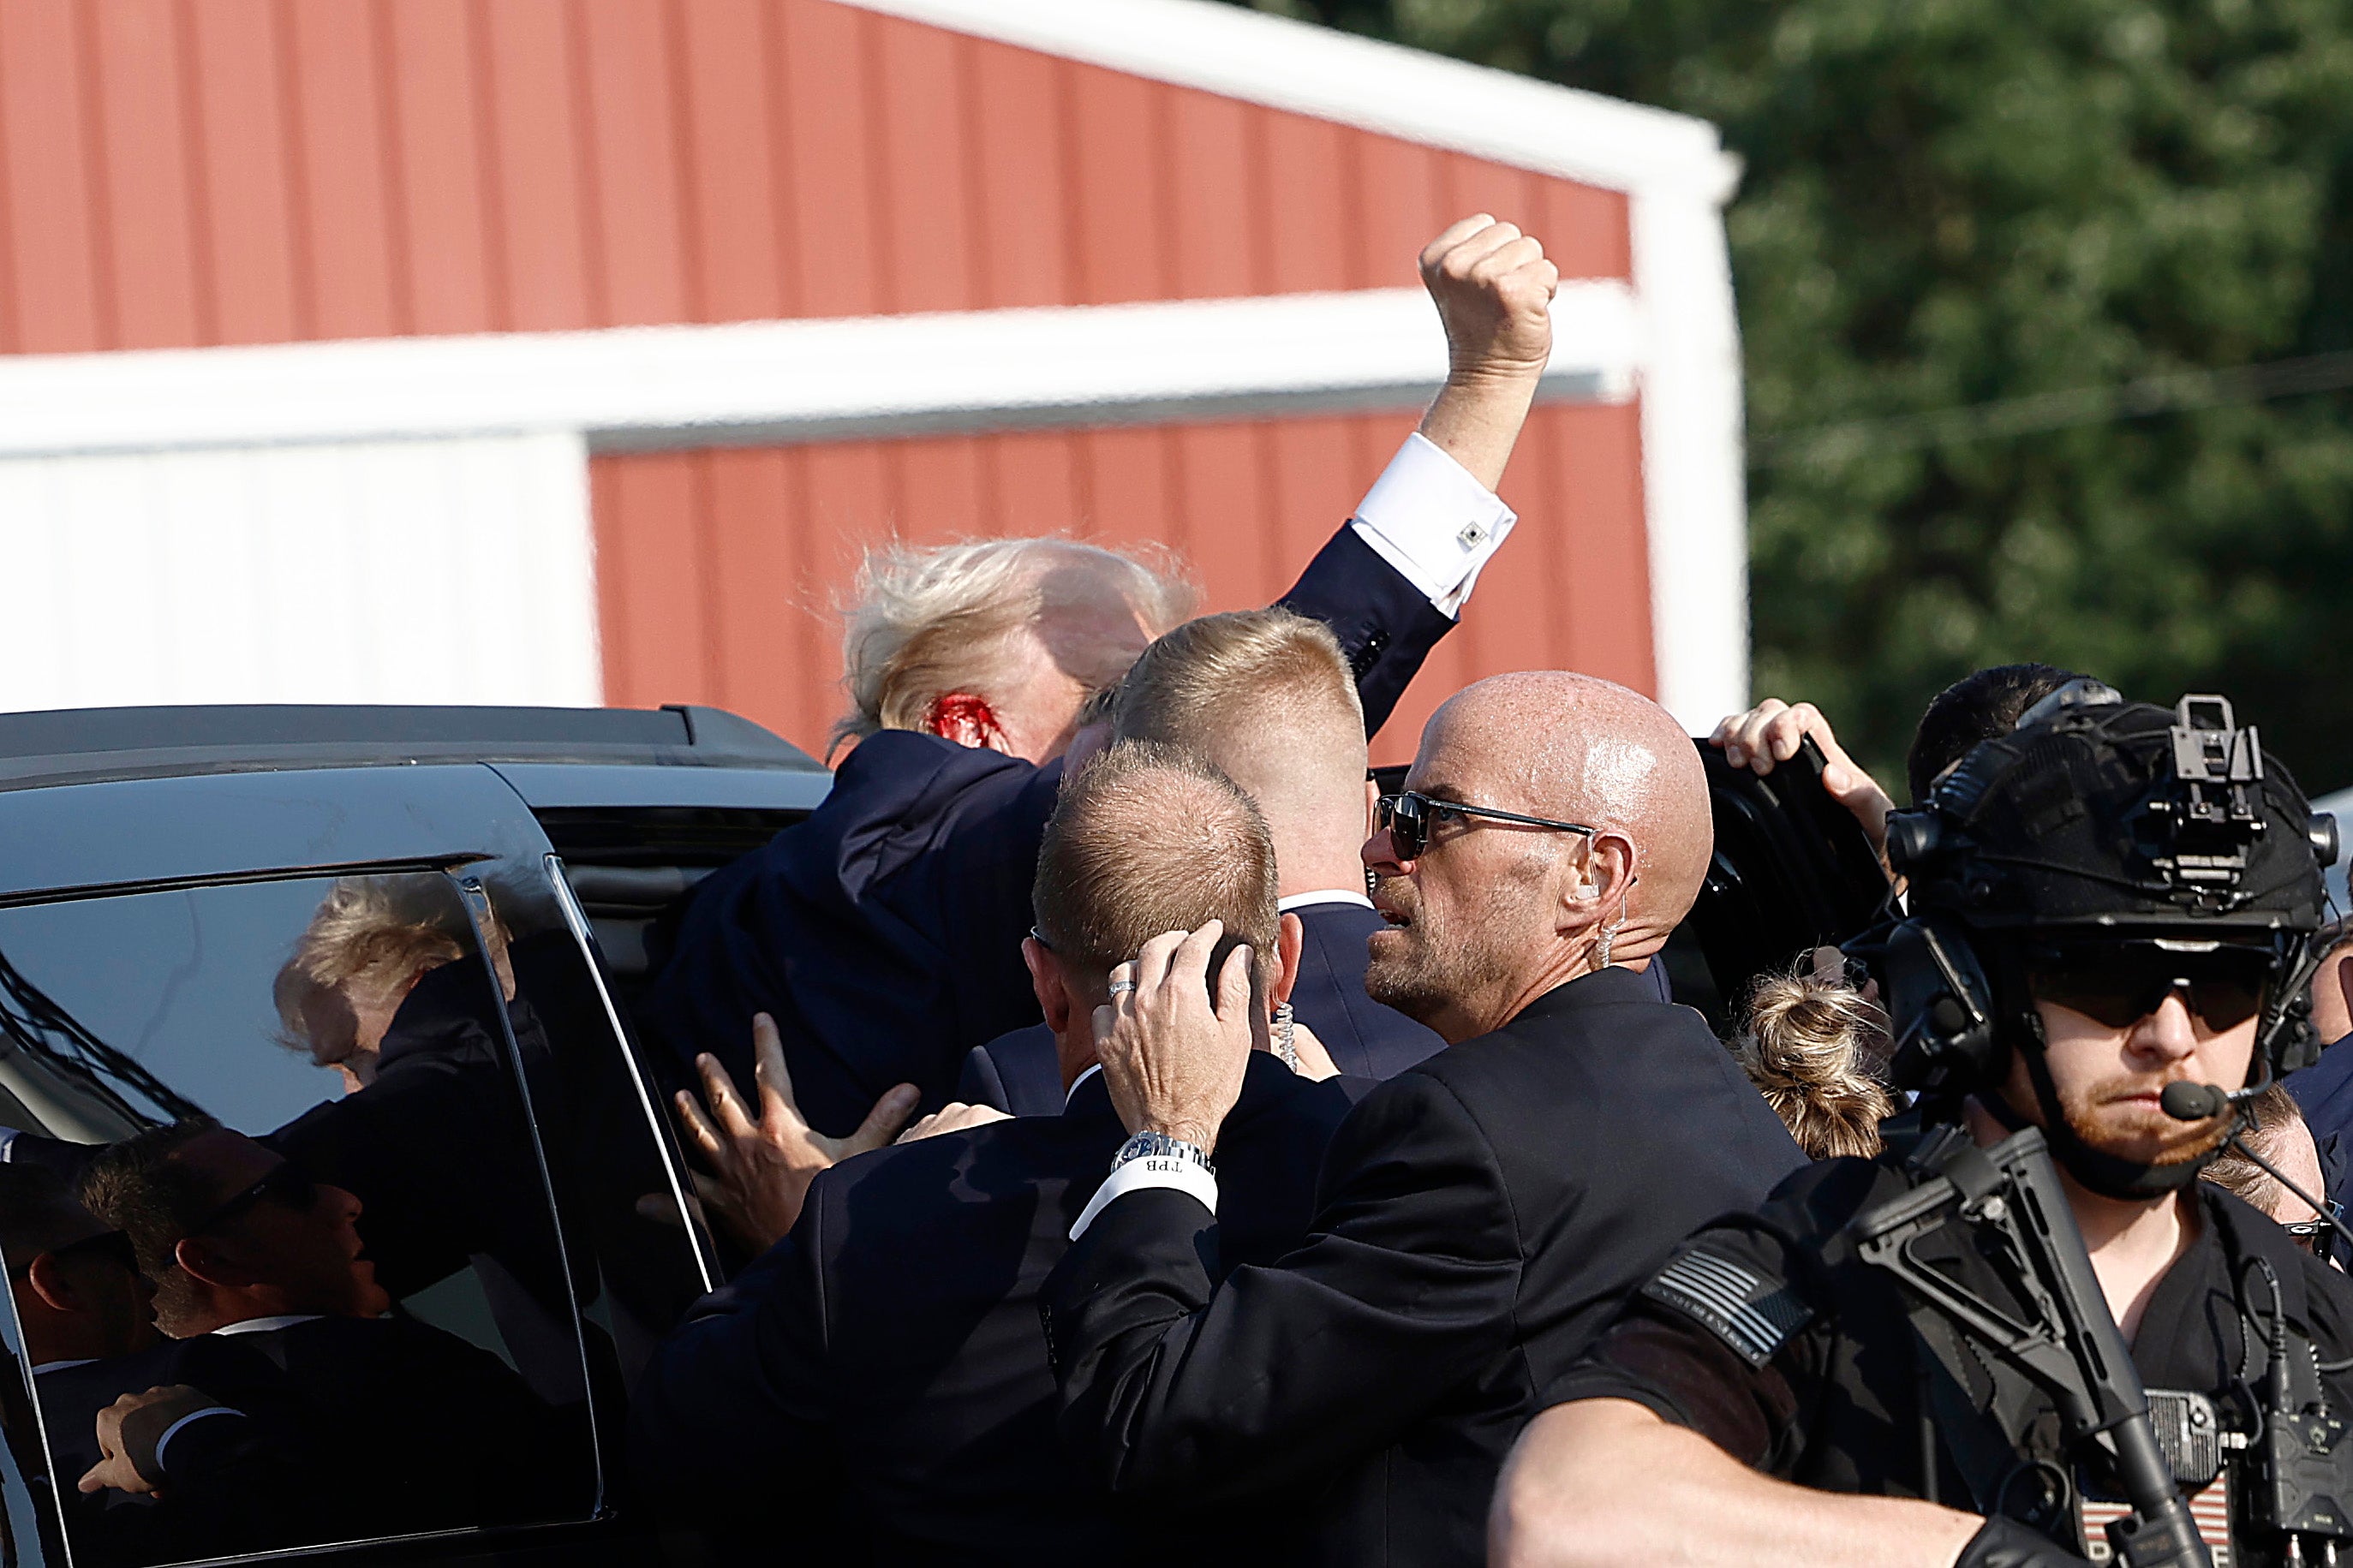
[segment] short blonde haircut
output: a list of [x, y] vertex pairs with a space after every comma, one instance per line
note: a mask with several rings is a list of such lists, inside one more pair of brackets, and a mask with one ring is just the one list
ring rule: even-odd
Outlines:
[[834, 744], [889, 729], [921, 730], [942, 697], [960, 690], [987, 697], [1002, 677], [1006, 644], [1012, 635], [1039, 617], [1064, 574], [1083, 574], [1104, 590], [1126, 597], [1153, 634], [1184, 620], [1193, 606], [1195, 590], [1168, 559], [1050, 537], [981, 541], [923, 548], [895, 542], [871, 549], [863, 559], [852, 600], [844, 606], [843, 682], [852, 708], [833, 728]]
[[460, 934], [470, 928], [464, 909], [444, 879], [429, 873], [339, 878], [296, 941], [293, 952], [274, 979], [273, 996], [283, 1026], [280, 1042], [291, 1050], [311, 1050], [302, 1010], [312, 998], [337, 990], [375, 1002], [387, 1001], [422, 973], [462, 957], [467, 950]]
[[1120, 742], [1088, 764], [1066, 786], [1043, 836], [1032, 892], [1037, 928], [1050, 950], [1075, 972], [1098, 984], [1155, 936], [1221, 920], [1226, 932], [1212, 957], [1212, 975], [1239, 942], [1253, 947], [1253, 969], [1261, 990], [1273, 978], [1280, 929], [1275, 852], [1268, 826], [1253, 801], [1211, 763], [1188, 752], [1148, 742]]
[[1818, 975], [1804, 963], [1792, 973], [1760, 978], [1745, 1002], [1743, 1027], [1731, 1047], [1748, 1076], [1810, 1159], [1875, 1156], [1883, 1146], [1877, 1124], [1893, 1110], [1892, 1095], [1864, 1068], [1864, 1042], [1885, 1026], [1883, 1012], [1851, 985]]
[[1294, 721], [1312, 719], [1318, 710], [1362, 736], [1363, 710], [1354, 672], [1329, 626], [1286, 609], [1278, 607], [1206, 616], [1185, 623], [1161, 636], [1140, 656], [1120, 686], [1114, 711], [1115, 733], [1209, 752], [1248, 704], [1280, 712]]

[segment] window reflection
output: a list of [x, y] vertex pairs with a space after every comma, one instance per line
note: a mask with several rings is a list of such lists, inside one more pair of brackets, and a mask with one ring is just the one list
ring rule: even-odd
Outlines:
[[480, 936], [455, 884], [439, 873], [398, 873], [178, 890], [0, 910], [1, 1244], [37, 1404], [40, 1450], [79, 1562], [153, 1563], [451, 1528], [584, 1517], [597, 1489], [575, 1296], [513, 1063], [549, 1058], [547, 1027], [515, 976], [522, 950], [491, 901]]

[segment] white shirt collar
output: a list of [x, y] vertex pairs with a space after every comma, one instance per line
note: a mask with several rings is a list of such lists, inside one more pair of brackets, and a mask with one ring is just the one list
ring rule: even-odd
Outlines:
[[247, 1320], [221, 1326], [209, 1331], [216, 1335], [232, 1335], [271, 1331], [320, 1319], [323, 1314], [284, 1314]]
[[1288, 913], [1303, 907], [1335, 904], [1351, 904], [1369, 910], [1375, 908], [1364, 891], [1341, 889], [1313, 890], [1281, 898], [1278, 902], [1279, 912]]
[[1100, 1074], [1102, 1070], [1100, 1064], [1095, 1063], [1084, 1069], [1073, 1082], [1066, 1093], [1065, 1101], [1066, 1110], [1081, 1086], [1087, 1082], [1089, 1079]]

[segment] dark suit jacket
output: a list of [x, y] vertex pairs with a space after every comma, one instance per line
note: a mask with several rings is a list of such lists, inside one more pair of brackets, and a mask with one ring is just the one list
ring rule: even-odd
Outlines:
[[[470, 956], [439, 966], [417, 980], [383, 1037], [376, 1079], [364, 1089], [318, 1106], [260, 1140], [316, 1178], [353, 1192], [364, 1205], [359, 1228], [380, 1283], [399, 1300], [472, 1264], [508, 1349], [533, 1389], [554, 1403], [585, 1400], [581, 1355], [563, 1262], [527, 1117], [499, 1019], [501, 994], [484, 960]], [[554, 1047], [529, 998], [520, 991], [502, 1009], [525, 1059], [545, 1058]], [[534, 935], [512, 945], [518, 974], [537, 969], [549, 938]], [[596, 1291], [592, 1278], [578, 1281], [584, 1299]]]
[[[309, 1545], [332, 1538], [330, 1490], [342, 1479], [295, 1420], [297, 1405], [274, 1365], [235, 1338], [203, 1336], [192, 1341], [166, 1341], [137, 1353], [37, 1373], [35, 1382], [53, 1471], [65, 1503], [64, 1523], [78, 1560], [111, 1568]], [[240, 1389], [235, 1412], [191, 1423], [164, 1449], [164, 1490], [142, 1498], [110, 1490], [84, 1497], [74, 1484], [100, 1458], [95, 1434], [96, 1415], [121, 1395], [176, 1383]], [[153, 1475], [153, 1453], [141, 1468]]]
[[[811, 1537], [835, 1530], [850, 1561], [1100, 1565], [1124, 1533], [1105, 1500], [1056, 1445], [1054, 1384], [1038, 1320], [1035, 1295], [1124, 1136], [1099, 1076], [1079, 1085], [1066, 1114], [1003, 1122], [862, 1155], [819, 1177], [794, 1234], [698, 1306], [649, 1366], [634, 1394], [634, 1454], [643, 1491], [701, 1521], [733, 1519], [776, 1543], [779, 1519], [816, 1561]], [[1219, 1167], [1231, 1185], [1221, 1260], [1271, 1260], [1305, 1234], [1319, 1156], [1362, 1084], [1305, 1081], [1259, 1054], [1219, 1142]], [[1161, 1520], [1151, 1531], [1158, 1542], [1179, 1521]]]
[[224, 1402], [243, 1408], [255, 1399], [291, 1394], [307, 1434], [346, 1479], [365, 1478], [337, 1498], [343, 1523], [385, 1533], [501, 1522], [585, 1517], [593, 1506], [594, 1480], [582, 1410], [554, 1413], [501, 1359], [447, 1332], [410, 1320], [323, 1318], [229, 1339], [270, 1363], [274, 1373], [257, 1388], [226, 1377], [206, 1381], [209, 1368], [185, 1378]]
[[[1031, 922], [1030, 892], [1039, 840], [1060, 786], [1060, 763], [1041, 766], [912, 731], [868, 736], [840, 766], [827, 801], [762, 849], [706, 879], [681, 919], [673, 952], [643, 1014], [671, 1049], [681, 1084], [695, 1053], [707, 1050], [748, 1082], [751, 1015], [765, 1010], [776, 1018], [800, 1107], [816, 1128], [839, 1136], [853, 1131], [880, 1095], [899, 1081], [916, 1083], [929, 1110], [948, 1100], [971, 1049], [1040, 1017], [1017, 944]], [[1331, 625], [1356, 671], [1369, 731], [1379, 727], [1430, 647], [1454, 623], [1345, 527], [1317, 555], [1282, 605]]]
[[[1385, 1079], [1437, 1053], [1443, 1042], [1427, 1027], [1371, 999], [1365, 990], [1364, 976], [1368, 959], [1366, 939], [1384, 923], [1375, 910], [1361, 905], [1337, 902], [1308, 905], [1297, 910], [1303, 933], [1301, 971], [1291, 997], [1297, 1018], [1324, 1043], [1342, 1076]], [[968, 1055], [955, 1098], [968, 1103], [986, 1104], [1017, 1116], [1056, 1114], [1060, 1108], [1060, 1068], [1051, 1030], [1040, 1024], [999, 1037]]]
[[[111, 1560], [142, 1561], [499, 1522], [586, 1517], [594, 1503], [594, 1479], [582, 1417], [562, 1421], [501, 1360], [446, 1332], [411, 1321], [322, 1318], [253, 1333], [172, 1340], [137, 1355], [43, 1374], [36, 1380], [58, 1473], [68, 1486], [97, 1458], [93, 1418], [117, 1394], [164, 1384], [187, 1383], [247, 1416], [242, 1453], [192, 1497], [172, 1479], [158, 1507], [108, 1493], [97, 1534]], [[215, 1417], [187, 1430], [213, 1446], [239, 1432], [228, 1417]], [[176, 1437], [164, 1457], [174, 1478], [188, 1462]]]
[[[1757, 1203], [1804, 1160], [1776, 1117], [1694, 1012], [1658, 1003], [1643, 975], [1613, 968], [1542, 995], [1501, 1030], [1453, 1047], [1379, 1087], [1347, 1118], [1327, 1154], [1311, 1238], [1277, 1266], [1241, 1268], [1214, 1283], [1200, 1258], [1219, 1227], [1193, 1199], [1164, 1187], [1125, 1194], [1102, 1213], [1050, 1278], [1040, 1298], [1061, 1384], [1064, 1439], [1116, 1492], [1176, 1508], [1220, 1500], [1285, 1497], [1303, 1530], [1299, 1561], [1422, 1567], [1483, 1562], [1483, 1518], [1500, 1462], [1545, 1389], [1697, 1223]], [[1220, 1173], [1220, 1205], [1237, 1185]]]

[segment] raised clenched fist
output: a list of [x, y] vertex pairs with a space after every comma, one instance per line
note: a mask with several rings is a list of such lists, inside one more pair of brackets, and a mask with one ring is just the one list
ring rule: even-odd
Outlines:
[[1531, 378], [1541, 374], [1552, 351], [1550, 303], [1559, 285], [1558, 267], [1546, 258], [1540, 242], [1513, 225], [1481, 213], [1454, 223], [1421, 251], [1419, 262], [1421, 276], [1438, 309], [1447, 336], [1451, 374], [1457, 377], [1497, 375]]

